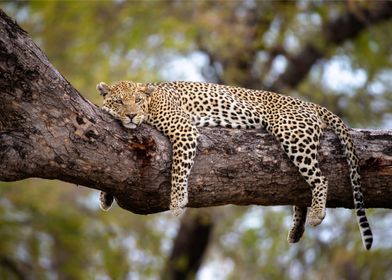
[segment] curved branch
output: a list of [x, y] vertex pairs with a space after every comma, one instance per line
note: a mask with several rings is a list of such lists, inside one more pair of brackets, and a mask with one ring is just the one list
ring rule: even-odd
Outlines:
[[[140, 214], [153, 213], [168, 210], [170, 187], [170, 144], [167, 139], [154, 129], [145, 125], [135, 130], [127, 130], [93, 104], [84, 98], [65, 80], [23, 30], [2, 12], [0, 14], [0, 181], [12, 181], [32, 177], [57, 179], [113, 193], [119, 205], [125, 209]], [[246, 205], [250, 204], [273, 205], [295, 204], [301, 207], [310, 203], [310, 190], [295, 168], [288, 160], [276, 141], [264, 131], [250, 130], [246, 131], [214, 128], [202, 128], [197, 158], [189, 180], [189, 207], [203, 207], [227, 204]], [[392, 208], [392, 131], [354, 130], [353, 136], [360, 155], [366, 202], [367, 207]], [[320, 153], [321, 167], [330, 184], [328, 207], [353, 207], [352, 196], [345, 157], [336, 137], [328, 131], [322, 141]]]
[[[325, 44], [337, 45], [349, 39], [355, 38], [357, 35], [365, 29], [375, 24], [392, 18], [392, 2], [388, 1], [375, 1], [362, 7], [358, 6], [355, 10], [349, 9], [338, 17], [327, 22], [323, 26], [323, 30], [321, 37]], [[271, 90], [279, 91], [287, 87], [295, 88], [307, 75], [310, 70], [315, 63], [326, 55], [325, 50], [319, 49], [314, 43], [309, 41], [298, 54], [292, 57], [289, 57], [288, 64], [285, 71], [278, 77], [271, 87]]]

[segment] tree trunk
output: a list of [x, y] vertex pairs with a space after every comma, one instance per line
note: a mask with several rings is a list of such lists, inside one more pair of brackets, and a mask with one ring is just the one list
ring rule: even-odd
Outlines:
[[213, 217], [210, 210], [196, 209], [188, 210], [185, 215], [183, 215], [177, 235], [174, 241], [172, 250], [165, 269], [162, 274], [161, 280], [170, 280], [195, 279], [195, 276], [200, 266], [208, 244], [214, 226]]
[[[135, 213], [146, 214], [168, 210], [170, 187], [170, 142], [152, 127], [144, 125], [135, 130], [124, 129], [119, 123], [83, 97], [71, 86], [49, 62], [47, 58], [20, 27], [1, 11], [0, 20], [0, 181], [13, 181], [31, 177], [57, 179], [113, 193], [121, 207]], [[204, 207], [227, 204], [239, 204], [280, 205], [293, 204], [304, 206], [310, 204], [310, 190], [295, 168], [289, 161], [274, 138], [263, 130], [235, 130], [215, 128], [202, 128], [197, 158], [189, 180], [189, 207]], [[366, 207], [392, 208], [392, 131], [354, 130], [352, 134], [360, 156]], [[331, 132], [327, 131], [321, 143], [320, 158], [322, 170], [329, 181], [328, 207], [353, 207], [352, 196], [348, 175], [348, 170], [343, 151], [337, 139]]]

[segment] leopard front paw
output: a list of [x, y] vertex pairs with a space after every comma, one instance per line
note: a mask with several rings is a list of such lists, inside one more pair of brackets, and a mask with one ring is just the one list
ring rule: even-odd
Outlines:
[[139, 125], [144, 121], [145, 117], [144, 115], [137, 115], [132, 119], [132, 123], [136, 125]]
[[110, 194], [102, 191], [100, 193], [100, 208], [105, 211], [108, 211], [111, 207], [114, 201], [114, 199], [113, 195]]
[[176, 201], [172, 202], [170, 205], [170, 211], [172, 215], [177, 216], [181, 215], [185, 210], [185, 207], [188, 203], [188, 199], [189, 198], [185, 197], [183, 199]]
[[321, 209], [316, 208], [316, 209], [311, 208], [308, 214], [308, 221], [309, 225], [314, 226], [316, 226], [320, 224], [323, 220], [326, 214], [326, 212], [325, 208], [319, 208]]
[[177, 206], [170, 206], [170, 212], [173, 216], [177, 217], [184, 213], [185, 211], [185, 209]]

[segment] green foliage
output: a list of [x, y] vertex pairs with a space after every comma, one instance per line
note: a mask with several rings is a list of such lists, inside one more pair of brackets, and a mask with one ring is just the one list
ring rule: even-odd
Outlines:
[[[31, 1], [2, 3], [2, 8], [29, 32], [34, 41], [41, 47], [58, 70], [84, 95], [97, 103], [101, 102], [94, 88], [99, 81], [111, 82], [116, 80], [155, 81], [165, 76], [176, 79], [189, 70], [184, 67], [179, 73], [170, 68], [170, 62], [190, 55], [197, 51], [205, 55], [210, 64], [203, 66], [203, 73], [207, 80], [219, 80], [225, 83], [249, 86], [270, 84], [283, 70], [276, 66], [278, 60], [286, 62], [310, 42], [325, 53], [325, 58], [312, 67], [312, 71], [297, 89], [287, 90], [287, 94], [298, 95], [326, 106], [345, 118], [351, 125], [364, 126], [368, 125], [379, 126], [391, 107], [391, 35], [391, 21], [379, 24], [340, 46], [326, 43], [321, 31], [322, 24], [357, 5], [371, 5], [365, 1], [355, 1], [330, 3], [310, 1], [286, 2], [264, 1]], [[32, 179], [19, 182], [0, 184], [0, 279], [21, 279], [26, 278], [47, 279], [158, 279], [162, 271], [179, 221], [164, 213], [147, 217], [134, 215], [116, 208], [108, 213], [99, 212], [97, 193], [60, 182]], [[216, 208], [219, 217], [204, 266], [223, 279], [392, 279], [392, 267], [390, 263], [390, 229], [380, 222], [392, 218], [386, 212], [374, 211], [369, 217], [375, 227], [375, 236], [381, 237], [372, 252], [363, 252], [353, 215], [334, 214], [328, 211], [328, 219], [317, 229], [308, 228], [304, 240], [297, 245], [288, 245], [285, 240], [290, 221], [290, 212], [286, 208], [236, 207]], [[338, 86], [334, 80], [323, 81], [331, 61], [344, 66], [348, 75], [360, 70], [365, 73], [364, 82]]]

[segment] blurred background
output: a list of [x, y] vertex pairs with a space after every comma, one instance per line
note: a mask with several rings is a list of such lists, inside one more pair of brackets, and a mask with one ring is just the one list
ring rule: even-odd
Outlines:
[[[1, 2], [0, 7], [23, 27], [67, 80], [87, 98], [99, 106], [102, 102], [94, 87], [100, 80], [109, 83], [125, 79], [143, 82], [178, 80], [206, 81], [253, 88], [274, 90], [327, 106], [353, 128], [392, 128], [392, 20], [390, 3], [380, 1], [254, 1], [118, 1], [48, 2], [24, 1]], [[328, 209], [325, 221], [317, 228], [306, 228], [305, 236], [298, 244], [290, 245], [285, 241], [291, 221], [291, 207], [229, 206], [187, 211], [181, 218], [172, 218], [169, 213], [140, 216], [125, 211], [116, 206], [109, 212], [99, 211], [98, 192], [59, 181], [30, 179], [12, 183], [0, 183], [0, 279], [282, 279], [392, 279], [392, 211], [379, 209], [369, 211], [368, 216], [373, 227], [375, 242], [370, 253], [363, 250], [354, 212], [346, 209]]]

